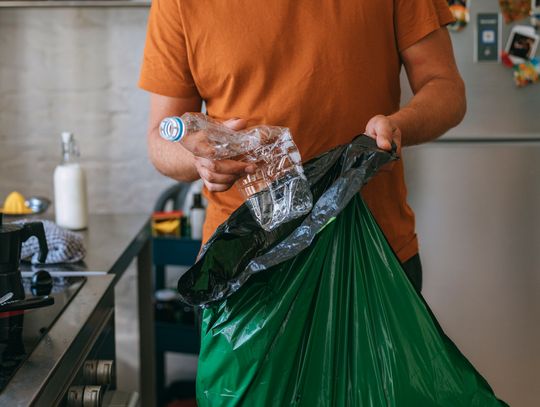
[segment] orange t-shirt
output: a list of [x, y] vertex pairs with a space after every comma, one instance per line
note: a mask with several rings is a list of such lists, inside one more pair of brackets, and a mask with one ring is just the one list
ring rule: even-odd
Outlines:
[[[398, 111], [400, 100], [400, 52], [453, 19], [445, 0], [363, 0], [338, 2], [329, 0], [311, 1], [274, 0], [270, 1], [238, 0], [153, 0], [150, 15], [139, 87], [151, 92], [172, 97], [191, 97], [199, 95], [206, 103], [208, 114], [218, 119], [245, 118], [250, 125], [267, 124], [289, 127], [305, 161], [341, 144], [347, 143], [364, 131], [369, 119], [378, 114], [388, 115]], [[362, 191], [365, 200], [400, 260], [405, 261], [418, 252], [418, 245], [414, 225], [414, 214], [407, 204], [402, 161], [375, 176]], [[203, 239], [207, 240], [214, 231], [243, 202], [240, 193], [234, 187], [223, 193], [204, 192], [209, 201]]]

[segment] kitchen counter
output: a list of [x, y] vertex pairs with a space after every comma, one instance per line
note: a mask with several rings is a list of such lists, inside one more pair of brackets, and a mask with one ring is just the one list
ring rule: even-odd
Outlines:
[[62, 265], [45, 265], [33, 266], [25, 263], [21, 268], [23, 272], [32, 272], [38, 269], [43, 269], [51, 271], [91, 271], [105, 273], [111, 273], [115, 275], [115, 281], [120, 278], [131, 262], [141, 250], [150, 237], [147, 227], [149, 216], [137, 214], [90, 214], [89, 219], [89, 227], [85, 230], [77, 232], [82, 235], [87, 253], [83, 261], [78, 263]]
[[[0, 405], [20, 406], [35, 405], [55, 405], [65, 388], [73, 378], [75, 366], [81, 363], [92, 344], [93, 333], [106, 318], [110, 318], [114, 308], [114, 285], [135, 258], [137, 263], [140, 329], [145, 334], [140, 337], [140, 349], [152, 349], [153, 345], [152, 284], [149, 216], [132, 214], [97, 214], [90, 216], [88, 229], [82, 232], [87, 252], [84, 262], [62, 267], [48, 265], [36, 267], [50, 271], [90, 272], [86, 282], [33, 352], [11, 380], [0, 396]], [[141, 405], [153, 405], [155, 387], [153, 377], [153, 352], [140, 352], [141, 360], [141, 383], [146, 383], [141, 395]], [[32, 273], [36, 268], [29, 265], [22, 266], [22, 272]]]

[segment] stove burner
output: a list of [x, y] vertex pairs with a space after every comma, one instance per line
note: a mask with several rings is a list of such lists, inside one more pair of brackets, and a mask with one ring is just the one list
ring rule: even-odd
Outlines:
[[[52, 306], [24, 311], [19, 311], [0, 313], [0, 392], [4, 389], [11, 378], [52, 326], [67, 305], [85, 282], [86, 277], [53, 277], [49, 296], [54, 297], [55, 302]], [[23, 283], [27, 299], [33, 298], [32, 292], [36, 290], [36, 284], [29, 278], [24, 278]]]

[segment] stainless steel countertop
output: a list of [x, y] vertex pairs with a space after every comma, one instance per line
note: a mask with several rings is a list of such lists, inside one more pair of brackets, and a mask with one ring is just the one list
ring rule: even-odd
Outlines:
[[[45, 265], [33, 266], [26, 264], [21, 266], [22, 271], [30, 271], [38, 269], [61, 271], [96, 271], [116, 274], [115, 282], [126, 269], [144, 244], [150, 236], [150, 231], [148, 225], [150, 214], [90, 214], [88, 229], [77, 232], [83, 236], [87, 254], [84, 260], [78, 263], [60, 266], [56, 265]], [[34, 221], [41, 219], [51, 219], [51, 214], [42, 217], [30, 218]]]
[[[37, 269], [73, 271], [95, 271], [105, 273], [98, 276], [88, 276], [86, 282], [19, 370], [0, 394], [0, 405], [17, 406], [44, 405], [42, 401], [35, 403], [36, 397], [42, 400], [56, 400], [62, 388], [68, 385], [78, 361], [88, 348], [92, 339], [114, 312], [114, 284], [137, 256], [150, 237], [148, 225], [149, 215], [125, 214], [90, 214], [88, 229], [82, 232], [87, 253], [84, 262], [60, 267], [54, 265], [38, 266]], [[36, 268], [29, 265], [23, 265], [21, 270], [32, 271]], [[33, 221], [41, 219], [36, 217]]]

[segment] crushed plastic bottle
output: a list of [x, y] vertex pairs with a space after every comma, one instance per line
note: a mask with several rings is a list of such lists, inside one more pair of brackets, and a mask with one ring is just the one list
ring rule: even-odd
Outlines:
[[249, 174], [238, 180], [236, 184], [246, 200], [252, 214], [263, 229], [270, 231], [284, 223], [308, 213], [312, 207], [312, 197], [308, 182], [304, 174], [299, 151], [292, 139], [289, 128], [262, 125], [253, 127], [240, 131], [231, 130], [219, 122], [201, 113], [186, 113], [180, 117], [167, 117], [160, 124], [160, 135], [165, 139], [180, 143], [195, 155], [215, 160], [232, 159], [255, 164], [256, 168], [255, 174]]

